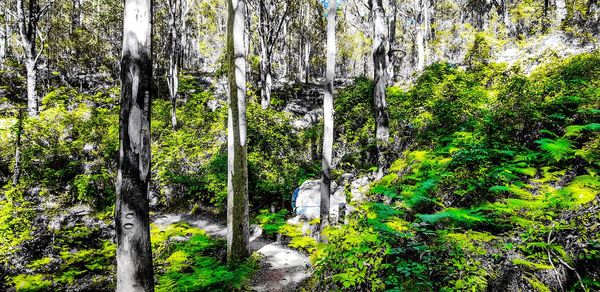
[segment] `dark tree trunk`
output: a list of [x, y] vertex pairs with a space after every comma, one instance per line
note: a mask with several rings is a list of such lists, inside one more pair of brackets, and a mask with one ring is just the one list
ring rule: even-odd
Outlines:
[[121, 62], [121, 82], [120, 139], [117, 184], [116, 189], [117, 193], [115, 215], [115, 223], [117, 247], [117, 291], [153, 291], [153, 270], [149, 226], [149, 205], [148, 194], [150, 175], [150, 126], [152, 71], [152, 48], [151, 44], [152, 26], [152, 0], [125, 0], [123, 35], [123, 44]]
[[248, 185], [246, 131], [246, 87], [245, 30], [245, 0], [228, 0], [227, 48], [229, 89], [228, 108], [228, 187], [227, 210], [227, 260], [231, 263], [239, 262], [249, 256], [249, 251], [248, 247], [249, 239]]

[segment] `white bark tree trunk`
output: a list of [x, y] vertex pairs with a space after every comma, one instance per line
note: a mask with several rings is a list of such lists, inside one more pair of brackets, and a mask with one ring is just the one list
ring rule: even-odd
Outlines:
[[149, 224], [149, 205], [148, 194], [150, 175], [150, 126], [152, 71], [151, 37], [152, 33], [152, 0], [125, 0], [123, 30], [123, 43], [121, 61], [121, 85], [120, 136], [119, 159], [116, 189], [117, 193], [115, 215], [117, 271], [117, 282], [116, 291], [128, 292], [143, 291], [153, 291], [153, 271]]
[[181, 2], [178, 0], [168, 0], [169, 18], [170, 45], [169, 52], [169, 66], [167, 79], [167, 83], [169, 90], [169, 95], [171, 103], [171, 119], [172, 129], [175, 131], [177, 127], [177, 116], [176, 111], [178, 92], [178, 86], [179, 64], [178, 59], [180, 52], [180, 47], [178, 29], [178, 17], [180, 16], [181, 6]]
[[39, 12], [35, 12], [40, 8], [36, 0], [31, 0], [28, 4], [28, 14], [26, 17], [24, 3], [22, 0], [17, 0], [17, 20], [21, 42], [25, 55], [25, 61], [27, 76], [27, 93], [28, 107], [27, 112], [30, 117], [37, 117], [39, 109], [36, 89], [37, 81], [37, 61], [38, 57], [36, 50], [37, 27], [40, 16]]
[[245, 30], [245, 13], [246, 5], [244, 0], [228, 0], [227, 53], [229, 68], [228, 77], [229, 81], [228, 116], [228, 187], [227, 210], [227, 262], [238, 262], [248, 257], [249, 253], [248, 243], [249, 243], [248, 185], [246, 131], [246, 79]]
[[[329, 224], [330, 195], [331, 191], [331, 173], [332, 163], [334, 127], [333, 122], [333, 94], [335, 73], [336, 57], [336, 35], [335, 37], [337, 5], [336, 1], [329, 1], [328, 5], [327, 20], [326, 65], [325, 88], [323, 103], [324, 127], [324, 132], [322, 154], [322, 177], [320, 207], [320, 224], [319, 229], [321, 233], [324, 229]], [[325, 240], [321, 235], [320, 240]]]
[[28, 115], [31, 117], [35, 117], [38, 115], [39, 109], [37, 94], [36, 85], [37, 87], [37, 65], [35, 59], [28, 56], [26, 60], [27, 87]]
[[425, 56], [424, 31], [423, 22], [424, 18], [423, 11], [423, 6], [421, 2], [425, 0], [415, 0], [414, 4], [416, 13], [416, 26], [415, 41], [417, 57], [416, 68], [417, 72], [422, 72], [424, 68], [425, 64]]

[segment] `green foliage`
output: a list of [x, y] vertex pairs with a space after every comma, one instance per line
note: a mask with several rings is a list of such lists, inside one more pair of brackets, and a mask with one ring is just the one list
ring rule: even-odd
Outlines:
[[38, 274], [34, 275], [19, 275], [13, 278], [13, 283], [15, 287], [16, 291], [31, 292], [40, 291], [44, 291], [50, 288], [52, 284], [51, 281], [47, 280], [45, 275]]
[[266, 235], [272, 236], [280, 232], [280, 230], [286, 223], [285, 217], [289, 212], [285, 209], [281, 210], [275, 213], [270, 212], [268, 209], [260, 210], [259, 215], [257, 215], [255, 219], [260, 226], [261, 226], [263, 230]]
[[249, 278], [257, 267], [256, 259], [252, 258], [236, 266], [229, 266], [219, 260], [218, 255], [219, 250], [223, 250], [225, 246], [224, 241], [212, 239], [206, 235], [204, 231], [190, 226], [184, 223], [180, 223], [163, 227], [153, 226], [151, 231], [156, 273], [158, 277], [156, 291], [222, 291], [241, 290]]
[[[581, 241], [587, 257], [596, 258], [599, 253], [594, 232], [583, 230], [579, 221], [597, 222], [598, 217], [588, 212], [596, 207], [600, 193], [599, 168], [600, 140], [598, 130], [600, 59], [597, 53], [585, 54], [541, 67], [528, 77], [517, 74], [500, 65], [487, 63], [485, 55], [490, 53], [487, 36], [479, 35], [469, 57], [474, 65], [467, 71], [445, 64], [435, 64], [426, 69], [413, 87], [407, 90], [388, 88], [392, 134], [411, 142], [389, 169], [389, 173], [371, 186], [371, 200], [390, 202], [386, 204], [369, 202], [358, 205], [348, 225], [329, 228], [329, 244], [318, 245], [314, 255], [319, 284], [331, 289], [412, 291], [417, 290], [464, 291], [482, 291], [488, 289], [489, 281], [499, 274], [487, 263], [506, 260], [508, 251], [516, 250], [524, 256], [509, 262], [525, 276], [524, 281], [538, 291], [547, 291], [548, 287], [533, 275], [538, 271], [553, 268], [547, 264], [551, 260], [558, 266], [557, 257], [573, 265], [573, 251], [555, 241], [548, 242], [557, 233], [582, 234]], [[344, 263], [345, 258], [367, 258], [382, 263], [366, 272], [356, 263]], [[593, 279], [598, 274], [590, 271]]]

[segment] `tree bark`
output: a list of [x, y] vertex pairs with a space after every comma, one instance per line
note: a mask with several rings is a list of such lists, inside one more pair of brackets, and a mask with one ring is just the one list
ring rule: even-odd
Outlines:
[[[335, 34], [337, 5], [336, 1], [329, 1], [328, 5], [327, 22], [326, 64], [325, 89], [323, 103], [324, 127], [324, 132], [322, 154], [322, 177], [320, 207], [320, 222], [319, 231], [322, 232], [329, 223], [330, 195], [331, 189], [331, 175], [333, 147], [333, 94], [335, 73], [336, 51], [336, 38]], [[320, 232], [320, 240], [323, 241], [325, 240]]]
[[116, 192], [115, 224], [117, 247], [117, 291], [153, 291], [153, 270], [149, 226], [149, 205], [148, 194], [150, 175], [150, 126], [152, 71], [152, 48], [151, 44], [152, 26], [152, 0], [125, 0], [123, 30], [123, 43], [121, 61], [121, 79], [120, 142]]
[[387, 72], [386, 51], [387, 43], [385, 19], [385, 12], [382, 4], [382, 0], [372, 0], [371, 5], [373, 20], [374, 37], [373, 44], [374, 80], [374, 107], [376, 126], [376, 143], [379, 173], [382, 174], [384, 169], [387, 168], [386, 155], [389, 137], [389, 120], [387, 110], [386, 96]]
[[30, 117], [34, 117], [38, 116], [39, 111], [39, 107], [37, 95], [37, 88], [36, 90], [37, 82], [37, 63], [34, 58], [30, 58], [29, 55], [26, 59], [27, 88], [28, 114]]
[[181, 4], [179, 0], [168, 0], [169, 18], [170, 45], [169, 52], [169, 66], [167, 79], [167, 83], [169, 90], [169, 96], [171, 103], [171, 121], [173, 131], [177, 130], [177, 119], [176, 110], [178, 90], [178, 86], [179, 62], [178, 58], [180, 53], [179, 48], [180, 48], [177, 23], [178, 19], [178, 13], [181, 9]]
[[37, 82], [37, 61], [38, 57], [36, 53], [36, 48], [37, 28], [39, 19], [41, 16], [39, 13], [39, 6], [36, 0], [29, 1], [28, 10], [28, 15], [25, 14], [25, 8], [22, 0], [17, 0], [17, 20], [21, 42], [25, 55], [25, 61], [27, 77], [27, 86], [28, 114], [30, 117], [34, 117], [38, 116], [39, 109], [38, 104], [36, 88]]
[[9, 22], [8, 18], [10, 13], [6, 13], [6, 9], [5, 11], [4, 9], [0, 11], [0, 17], [2, 18], [3, 22], [1, 23], [0, 32], [0, 68], [1, 70], [4, 66], [5, 60], [7, 56], [8, 35], [9, 35], [8, 29], [9, 27]]
[[228, 187], [227, 210], [227, 261], [231, 263], [239, 262], [249, 256], [248, 245], [249, 241], [248, 188], [246, 122], [246, 82], [245, 27], [245, 0], [228, 0], [227, 55], [229, 67], [228, 74], [229, 83], [228, 114]]

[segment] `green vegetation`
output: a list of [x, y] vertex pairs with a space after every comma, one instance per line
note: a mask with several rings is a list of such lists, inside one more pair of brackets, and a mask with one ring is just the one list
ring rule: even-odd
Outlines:
[[[522, 256], [506, 263], [518, 271], [512, 277], [524, 277], [537, 291], [549, 290], [537, 277], [544, 276], [535, 271], [554, 268], [549, 264], [574, 263], [573, 257], [585, 258], [589, 265], [580, 266], [578, 272], [587, 279], [588, 287], [597, 287], [598, 281], [594, 263], [600, 262], [597, 231], [583, 231], [582, 222], [598, 222], [600, 216], [595, 210], [600, 189], [598, 154], [600, 139], [597, 122], [600, 103], [600, 55], [585, 54], [539, 68], [528, 77], [506, 71], [503, 66], [481, 64], [465, 71], [446, 64], [435, 64], [429, 67], [410, 90], [389, 89], [390, 114], [395, 120], [391, 127], [397, 138], [414, 141], [392, 165], [387, 176], [371, 186], [371, 203], [356, 205], [357, 211], [351, 215], [349, 224], [331, 227], [328, 231], [328, 244], [318, 245], [313, 255], [316, 268], [314, 284], [331, 289], [412, 291], [416, 289], [451, 291], [481, 291], [498, 281], [504, 272], [492, 263], [506, 260], [510, 253]], [[356, 86], [340, 93], [339, 108], [364, 100], [360, 90], [369, 81], [359, 80]], [[560, 238], [565, 234], [581, 234], [580, 248]], [[491, 82], [479, 78], [482, 71], [491, 70]], [[357, 138], [369, 126], [352, 128]], [[351, 118], [342, 125], [355, 121]], [[573, 283], [576, 290], [580, 283]]]
[[157, 280], [156, 291], [224, 291], [241, 290], [256, 268], [256, 259], [251, 259], [235, 267], [229, 267], [219, 259], [219, 253], [225, 248], [225, 242], [221, 240], [214, 240], [207, 236], [203, 230], [191, 227], [183, 222], [162, 228], [154, 226], [151, 231], [155, 265]]

